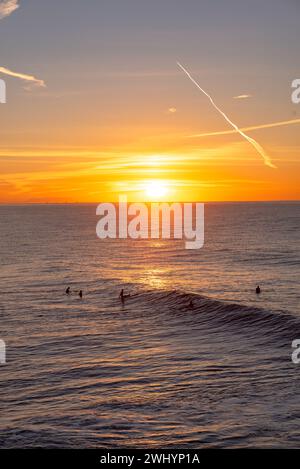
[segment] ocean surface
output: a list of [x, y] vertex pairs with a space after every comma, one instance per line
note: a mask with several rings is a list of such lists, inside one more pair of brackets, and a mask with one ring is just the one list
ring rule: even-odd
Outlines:
[[[291, 341], [300, 338], [299, 266], [300, 203], [222, 203], [205, 205], [205, 246], [199, 250], [186, 250], [181, 240], [101, 240], [96, 237], [96, 205], [56, 205], [0, 206], [0, 338], [7, 343], [7, 365], [0, 365], [0, 447], [129, 448], [175, 448], [300, 447], [300, 366], [291, 362]], [[132, 295], [123, 305], [118, 297], [121, 288]], [[261, 285], [262, 293], [255, 295], [256, 284]], [[67, 296], [64, 289], [71, 287], [72, 294]], [[81, 288], [84, 294], [81, 300], [77, 294]], [[188, 307], [192, 298], [194, 307]]]

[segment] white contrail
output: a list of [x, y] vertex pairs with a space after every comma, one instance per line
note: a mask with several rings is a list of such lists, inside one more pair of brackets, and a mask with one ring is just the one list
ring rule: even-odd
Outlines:
[[[275, 122], [271, 123], [245, 127], [241, 128], [240, 130], [244, 131], [248, 131], [264, 129], [272, 128], [276, 127], [287, 126], [291, 125], [300, 124], [300, 119], [298, 118], [299, 119], [294, 119], [290, 120]], [[237, 133], [237, 131], [235, 130], [226, 130], [222, 131], [208, 132], [199, 134], [195, 134], [188, 136], [191, 138], [196, 137], [200, 137], [217, 136], [233, 134]]]
[[272, 168], [277, 168], [272, 162], [270, 158], [266, 153], [260, 144], [255, 140], [247, 135], [241, 130], [239, 128], [236, 124], [232, 122], [229, 118], [215, 103], [211, 96], [204, 90], [200, 86], [194, 79], [186, 69], [177, 61], [177, 64], [197, 87], [199, 90], [207, 96], [213, 106], [236, 131], [252, 145], [262, 157], [266, 165]]

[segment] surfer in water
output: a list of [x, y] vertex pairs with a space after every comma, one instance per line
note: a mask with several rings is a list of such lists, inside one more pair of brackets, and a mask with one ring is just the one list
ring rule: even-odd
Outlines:
[[261, 290], [259, 284], [256, 288], [256, 294], [260, 294], [261, 292]]
[[83, 297], [83, 293], [81, 289], [79, 292], [79, 297], [82, 298]]
[[130, 296], [130, 294], [125, 295], [124, 293], [124, 289], [122, 289], [119, 295], [120, 300], [121, 298], [122, 303], [124, 303], [125, 298], [131, 297]]
[[68, 286], [65, 292], [68, 296], [70, 293], [70, 287]]

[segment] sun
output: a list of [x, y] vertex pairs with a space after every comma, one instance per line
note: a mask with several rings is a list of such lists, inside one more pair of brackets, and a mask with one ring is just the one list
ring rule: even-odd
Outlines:
[[168, 189], [165, 183], [161, 181], [151, 181], [145, 184], [145, 192], [148, 198], [153, 199], [159, 199], [163, 197], [168, 193]]

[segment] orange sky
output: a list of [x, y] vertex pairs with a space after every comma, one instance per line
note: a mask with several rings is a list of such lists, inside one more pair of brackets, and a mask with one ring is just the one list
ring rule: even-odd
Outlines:
[[[245, 12], [232, 0], [232, 9], [218, 11], [207, 1], [200, 11], [196, 4], [184, 17], [180, 5], [173, 9], [174, 19], [170, 22], [168, 10], [156, 13], [145, 6], [135, 8], [135, 22], [126, 9], [116, 12], [111, 5], [105, 6], [106, 19], [103, 25], [103, 10], [96, 6], [81, 16], [80, 2], [74, 2], [75, 13], [71, 20], [66, 13], [57, 18], [55, 2], [41, 11], [33, 1], [31, 5], [23, 4], [15, 11], [0, 20], [0, 40], [2, 52], [0, 67], [0, 78], [5, 79], [7, 87], [7, 104], [0, 104], [0, 203], [88, 202], [117, 201], [120, 194], [127, 194], [130, 200], [150, 200], [149, 185], [164, 188], [162, 199], [180, 201], [241, 200], [297, 200], [300, 194], [299, 161], [300, 142], [299, 121], [269, 128], [272, 123], [300, 120], [299, 107], [291, 102], [291, 82], [297, 75], [293, 37], [300, 34], [294, 18], [293, 8], [282, 10], [277, 5], [271, 22], [263, 6], [259, 16]], [[278, 169], [269, 168], [255, 149], [238, 134], [229, 132], [232, 128], [176, 65], [178, 57], [185, 64], [204, 89], [208, 91], [226, 114], [252, 138], [259, 142]], [[247, 40], [242, 53], [237, 38]], [[278, 34], [279, 22], [287, 37]], [[220, 28], [210, 33], [216, 20]], [[55, 18], [55, 37], [50, 20]], [[149, 14], [155, 21], [149, 25]], [[198, 44], [211, 45], [201, 49]]]

